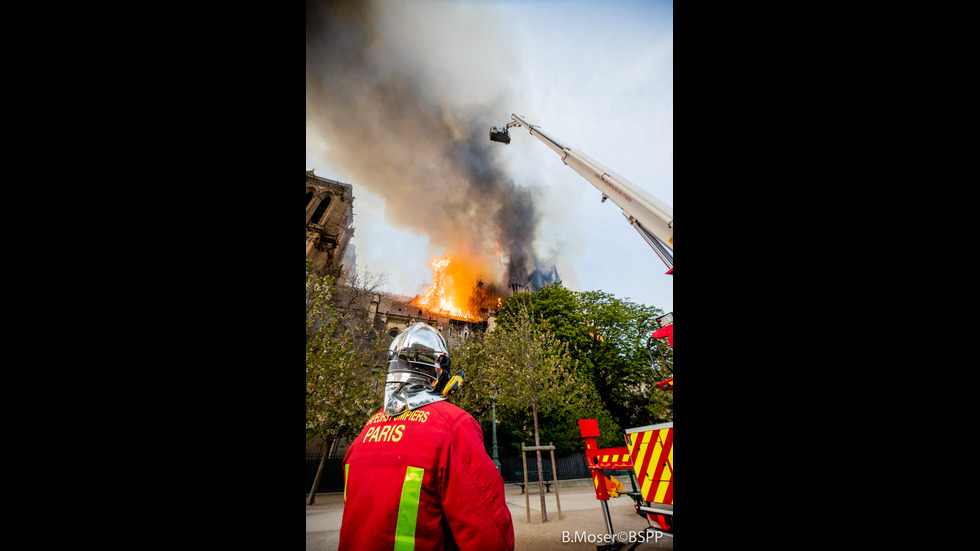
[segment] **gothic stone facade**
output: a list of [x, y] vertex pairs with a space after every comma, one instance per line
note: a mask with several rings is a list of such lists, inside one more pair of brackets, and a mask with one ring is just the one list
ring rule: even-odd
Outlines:
[[492, 320], [492, 314], [483, 321], [472, 322], [454, 319], [447, 316], [433, 313], [411, 304], [415, 297], [411, 297], [395, 295], [377, 295], [372, 302], [368, 316], [373, 316], [375, 327], [383, 330], [392, 338], [405, 329], [415, 323], [426, 323], [436, 329], [443, 335], [450, 347], [464, 342], [474, 336], [487, 330], [488, 318]]
[[330, 275], [338, 278], [342, 271], [353, 268], [353, 257], [348, 252], [348, 246], [354, 231], [353, 222], [353, 204], [352, 185], [316, 176], [312, 169], [306, 172], [306, 193], [307, 199], [306, 222], [306, 258], [311, 260], [314, 273], [320, 276]]

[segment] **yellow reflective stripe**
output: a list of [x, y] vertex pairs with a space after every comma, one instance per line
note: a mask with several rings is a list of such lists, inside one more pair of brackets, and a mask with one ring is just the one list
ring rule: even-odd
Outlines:
[[[649, 448], [648, 442], [649, 442], [651, 432], [647, 431], [639, 434], [636, 438], [634, 446], [639, 448], [636, 451], [636, 459], [633, 465], [633, 469], [638, 481], [645, 480], [644, 476], [641, 471], [646, 454]], [[629, 451], [633, 454], [633, 449]]]
[[[648, 472], [644, 475], [648, 477], [643, 484], [641, 490], [641, 494], [646, 501], [655, 501], [648, 498], [651, 485], [653, 481], [651, 475], [653, 475], [656, 469], [655, 465], [648, 465]], [[661, 439], [657, 438], [651, 450], [648, 445], [648, 453], [652, 453], [651, 461], [655, 461], [660, 457], [662, 450], [662, 444]], [[653, 435], [653, 430], [649, 434]]]
[[420, 494], [424, 469], [410, 466], [406, 470], [397, 517], [394, 551], [414, 551], [415, 535]]
[[349, 464], [344, 464], [344, 502], [346, 502], [347, 484], [349, 468]]

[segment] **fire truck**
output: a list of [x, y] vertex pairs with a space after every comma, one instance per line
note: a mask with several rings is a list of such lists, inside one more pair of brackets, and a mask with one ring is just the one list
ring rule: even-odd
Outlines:
[[[673, 485], [672, 472], [673, 422], [626, 429], [624, 447], [599, 449], [596, 442], [600, 435], [596, 419], [581, 419], [579, 423], [581, 436], [585, 439], [587, 463], [592, 473], [596, 497], [601, 503], [607, 530], [613, 543], [599, 546], [600, 551], [625, 548], [630, 542], [616, 541], [608, 506], [610, 495], [626, 494], [632, 497], [637, 514], [647, 520], [649, 532], [653, 530], [673, 536]], [[490, 126], [490, 141], [510, 144], [509, 128], [523, 127], [560, 156], [563, 161], [602, 193], [602, 203], [609, 199], [622, 210], [622, 214], [669, 269], [665, 273], [672, 276], [673, 225], [672, 208], [580, 151], [568, 146], [553, 136], [544, 133], [539, 126], [530, 124], [523, 116], [512, 114], [512, 120], [502, 127]], [[672, 312], [657, 319], [658, 329], [648, 337], [647, 348], [655, 374], [663, 380], [655, 384], [664, 391], [673, 391], [672, 369], [663, 352], [664, 345], [672, 351]], [[620, 492], [622, 486], [604, 473], [608, 470], [629, 470], [636, 476], [630, 480], [634, 491]], [[658, 369], [654, 351], [663, 359]]]

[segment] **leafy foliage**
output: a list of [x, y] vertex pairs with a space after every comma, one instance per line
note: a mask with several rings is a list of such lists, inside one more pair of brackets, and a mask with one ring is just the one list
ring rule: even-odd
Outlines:
[[[559, 454], [581, 450], [582, 443], [577, 420], [584, 418], [598, 418], [602, 432], [613, 441], [622, 440], [590, 381], [579, 376], [576, 362], [569, 350], [569, 345], [554, 334], [555, 328], [568, 335], [575, 331], [574, 321], [560, 319], [560, 309], [553, 309], [551, 318], [533, 312], [524, 294], [507, 299], [495, 329], [487, 333], [483, 342], [469, 342], [453, 348], [453, 365], [465, 367], [467, 381], [463, 391], [453, 399], [456, 404], [470, 412], [484, 425], [489, 424], [491, 401], [496, 398], [500, 454], [519, 455], [521, 444], [553, 442]], [[571, 296], [558, 293], [559, 300]]]
[[306, 424], [307, 438], [329, 438], [356, 435], [370, 415], [378, 409], [383, 393], [384, 372], [379, 366], [384, 357], [385, 344], [384, 335], [378, 335], [359, 326], [357, 316], [351, 311], [340, 311], [335, 300], [335, 284], [334, 279], [317, 277], [309, 272], [309, 260], [307, 263], [306, 300], [307, 305], [306, 350]]
[[[498, 313], [496, 323], [503, 331], [498, 337], [490, 338], [496, 331], [489, 332], [486, 343], [493, 343], [494, 348], [484, 348], [482, 354], [497, 354], [505, 335], [520, 335], [519, 329], [531, 320], [536, 329], [552, 336], [561, 345], [565, 359], [563, 364], [568, 383], [578, 388], [564, 387], [563, 394], [576, 397], [557, 403], [541, 403], [538, 432], [560, 450], [579, 450], [582, 445], [577, 423], [580, 418], [597, 418], [600, 426], [600, 447], [623, 446], [623, 429], [672, 420], [671, 395], [655, 386], [662, 378], [651, 367], [652, 363], [660, 367], [663, 362], [658, 353], [651, 355], [647, 348], [648, 337], [656, 328], [655, 318], [664, 312], [658, 308], [637, 304], [601, 291], [576, 293], [554, 283], [533, 294], [522, 293], [507, 299]], [[530, 404], [525, 402], [523, 408], [510, 408], [502, 417], [502, 448], [520, 447], [510, 439], [527, 434], [533, 422]], [[663, 346], [668, 365], [672, 364], [672, 351]]]
[[572, 359], [567, 352], [567, 344], [563, 343], [554, 336], [542, 318], [533, 316], [529, 308], [518, 306], [511, 317], [497, 329], [489, 333], [484, 344], [493, 353], [486, 356], [486, 366], [489, 378], [493, 381], [498, 392], [497, 401], [502, 412], [523, 411], [530, 407], [534, 429], [535, 444], [539, 446], [538, 411], [547, 410], [561, 411], [582, 403], [585, 394], [582, 385], [577, 384], [571, 370]]
[[[587, 373], [612, 417], [622, 429], [672, 420], [672, 413], [666, 406], [669, 400], [664, 391], [654, 385], [662, 379], [651, 368], [651, 357], [646, 348], [649, 336], [657, 328], [655, 318], [663, 313], [660, 309], [634, 303], [601, 291], [590, 291], [577, 294], [579, 308], [589, 335], [588, 346], [583, 349], [590, 365]], [[666, 352], [667, 361], [672, 361], [672, 352]]]

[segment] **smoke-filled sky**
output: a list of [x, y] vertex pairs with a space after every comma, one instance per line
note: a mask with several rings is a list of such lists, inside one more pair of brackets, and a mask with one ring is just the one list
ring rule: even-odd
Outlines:
[[358, 267], [387, 274], [389, 292], [411, 296], [422, 292], [432, 281], [430, 258], [448, 253], [464, 256], [492, 281], [507, 284], [508, 268], [521, 273], [555, 264], [565, 286], [575, 291], [600, 290], [672, 312], [672, 277], [664, 274], [667, 269], [612, 202], [601, 203], [601, 193], [524, 128], [512, 128], [509, 146], [489, 141], [489, 126], [504, 126], [515, 112], [565, 144], [580, 150], [669, 205], [673, 205], [673, 19], [671, 2], [542, 0], [534, 1], [307, 1], [307, 171], [354, 185], [355, 244]]

